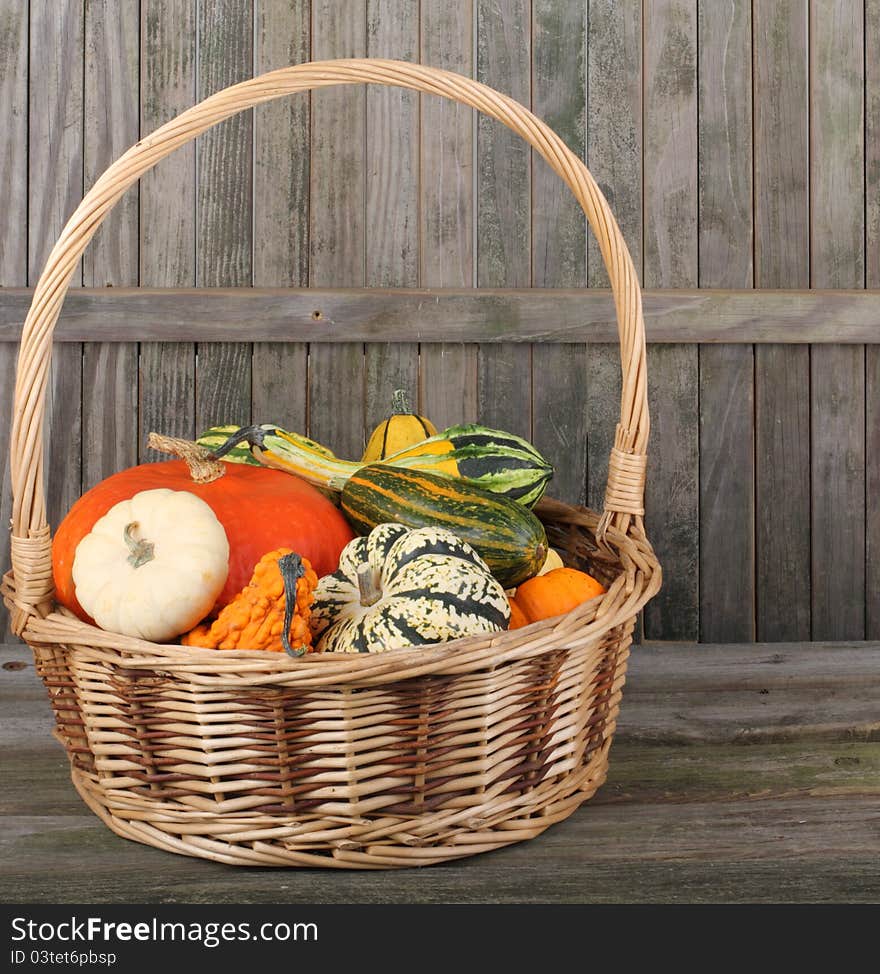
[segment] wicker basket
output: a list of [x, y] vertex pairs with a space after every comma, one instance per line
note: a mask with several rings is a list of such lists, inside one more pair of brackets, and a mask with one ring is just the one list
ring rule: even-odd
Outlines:
[[[586, 167], [545, 124], [512, 99], [460, 75], [403, 62], [364, 59], [309, 63], [273, 72], [223, 90], [190, 109], [130, 149], [101, 176], [66, 225], [37, 284], [21, 341], [12, 427], [12, 569], [2, 583], [15, 630], [30, 645], [56, 715], [56, 735], [68, 752], [73, 782], [86, 804], [119, 835], [173, 852], [234, 864], [374, 868], [424, 865], [482, 852], [534, 837], [572, 812], [604, 782], [636, 614], [660, 587], [660, 569], [643, 528], [643, 500], [648, 432], [644, 330], [637, 276], [617, 224]], [[165, 155], [234, 113], [281, 96], [320, 87], [358, 83], [395, 85], [450, 98], [499, 120], [525, 139], [569, 186], [590, 221], [610, 276], [619, 322], [623, 381], [620, 419], [611, 456], [604, 514], [547, 500], [538, 509], [552, 544], [605, 581], [608, 593], [561, 617], [516, 630], [418, 649], [355, 657], [293, 659], [268, 652], [213, 652], [138, 641], [86, 625], [53, 603], [50, 538], [42, 483], [43, 424], [53, 329], [76, 264], [95, 231], [122, 193]]]

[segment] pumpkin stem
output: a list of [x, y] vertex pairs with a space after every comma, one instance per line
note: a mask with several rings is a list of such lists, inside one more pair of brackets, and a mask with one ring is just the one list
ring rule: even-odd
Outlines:
[[393, 391], [392, 400], [392, 409], [394, 415], [411, 415], [409, 399], [406, 390], [402, 389], [398, 389]]
[[143, 539], [136, 539], [133, 532], [139, 528], [139, 522], [133, 521], [126, 525], [124, 532], [124, 540], [131, 553], [127, 560], [135, 569], [153, 560], [155, 556], [153, 543]]
[[357, 575], [361, 606], [368, 607], [376, 603], [382, 595], [379, 578], [379, 572], [372, 567], [368, 562], [360, 565], [357, 571]]
[[304, 655], [306, 651], [305, 647], [295, 650], [290, 646], [289, 635], [297, 600], [297, 582], [306, 573], [301, 558], [298, 554], [291, 552], [281, 557], [278, 561], [278, 565], [284, 585], [285, 603], [285, 610], [281, 637], [284, 650], [289, 656], [296, 657]]
[[225, 466], [216, 457], [213, 453], [195, 442], [177, 438], [163, 436], [152, 431], [148, 436], [147, 447], [161, 452], [169, 453], [182, 459], [187, 463], [193, 482], [204, 484], [213, 482], [223, 476], [225, 472]]

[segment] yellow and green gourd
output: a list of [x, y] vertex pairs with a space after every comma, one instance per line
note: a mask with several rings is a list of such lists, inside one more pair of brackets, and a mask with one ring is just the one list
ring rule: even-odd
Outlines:
[[[530, 507], [539, 500], [553, 474], [553, 468], [530, 442], [513, 434], [473, 424], [452, 427], [386, 457], [378, 463], [392, 467], [428, 473], [465, 482]], [[216, 427], [203, 434], [197, 441], [221, 458], [238, 460], [244, 449], [261, 464], [280, 469], [299, 476], [316, 486], [341, 491], [351, 477], [365, 465], [363, 461], [355, 462], [340, 459], [324, 447], [307, 438], [272, 425], [242, 427], [228, 434], [229, 427]]]
[[385, 459], [437, 434], [437, 428], [426, 418], [411, 412], [407, 395], [405, 390], [399, 389], [394, 392], [392, 399], [393, 414], [377, 426], [370, 437], [362, 458], [363, 464]]

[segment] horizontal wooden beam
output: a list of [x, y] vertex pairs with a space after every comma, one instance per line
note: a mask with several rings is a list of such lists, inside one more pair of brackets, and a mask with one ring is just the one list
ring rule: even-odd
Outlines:
[[[270, 341], [313, 342], [370, 341], [595, 343], [617, 341], [613, 297], [608, 290], [519, 289], [415, 290], [359, 289], [104, 289], [73, 289], [68, 293], [56, 332], [57, 341]], [[667, 290], [643, 291], [647, 338], [652, 343], [880, 343], [880, 290]], [[30, 303], [30, 289], [0, 289], [0, 341], [17, 341]]]

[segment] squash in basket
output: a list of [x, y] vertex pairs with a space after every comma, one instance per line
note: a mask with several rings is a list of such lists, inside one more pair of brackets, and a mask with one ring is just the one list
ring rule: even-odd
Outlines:
[[251, 580], [235, 599], [223, 608], [215, 621], [197, 626], [180, 640], [186, 646], [223, 650], [241, 650], [246, 649], [283, 652], [295, 657], [308, 652], [311, 646], [310, 613], [317, 576], [308, 561], [285, 547], [266, 553], [256, 565]]
[[521, 584], [517, 589], [514, 601], [528, 623], [537, 621], [565, 614], [584, 602], [605, 593], [606, 589], [600, 582], [585, 572], [567, 567], [562, 567], [534, 577]]
[[393, 393], [392, 402], [393, 414], [376, 427], [370, 437], [362, 457], [362, 463], [369, 463], [384, 459], [437, 434], [437, 429], [427, 418], [411, 412], [406, 390], [398, 389]]
[[505, 497], [467, 483], [419, 471], [393, 467], [383, 463], [364, 466], [348, 480], [341, 494], [341, 508], [359, 534], [367, 534], [380, 523], [397, 522], [412, 528], [444, 527], [472, 546], [485, 561], [496, 578], [507, 588], [514, 586], [536, 574], [545, 559], [548, 543], [543, 525], [529, 509]]
[[225, 530], [207, 503], [188, 491], [152, 488], [114, 505], [78, 543], [73, 560], [71, 575], [77, 599], [84, 610], [105, 630], [157, 642], [165, 642], [188, 630], [211, 610], [226, 581], [229, 567], [229, 545]]
[[76, 546], [92, 529], [96, 521], [120, 501], [128, 499], [141, 490], [163, 488], [188, 491], [206, 502], [224, 527], [229, 543], [229, 574], [214, 606], [218, 610], [230, 601], [246, 586], [260, 557], [268, 551], [285, 546], [307, 558], [319, 575], [336, 570], [340, 551], [355, 536], [340, 510], [306, 481], [273, 470], [234, 463], [224, 464], [210, 460], [211, 467], [221, 475], [212, 481], [199, 483], [194, 478], [193, 444], [170, 438], [158, 438], [168, 452], [186, 453], [191, 459], [142, 464], [113, 474], [83, 494], [64, 517], [53, 538], [52, 555], [56, 600], [86, 621], [92, 621], [77, 600], [71, 572]]
[[[390, 466], [422, 471], [466, 482], [517, 501], [527, 507], [533, 506], [542, 495], [553, 474], [553, 467], [529, 442], [513, 434], [473, 424], [452, 426], [438, 434], [377, 461]], [[198, 442], [211, 450], [217, 458], [224, 458], [241, 450], [242, 444], [247, 443], [252, 454], [261, 464], [297, 475], [317, 486], [341, 491], [350, 477], [366, 464], [336, 458], [329, 450], [298, 434], [270, 425], [242, 427], [218, 446], [214, 430], [207, 431]]]
[[400, 524], [385, 523], [345, 546], [337, 572], [319, 580], [310, 621], [317, 652], [366, 653], [447, 641], [467, 635], [506, 629], [510, 611], [503, 589], [474, 549], [446, 529], [430, 527], [412, 530]]

